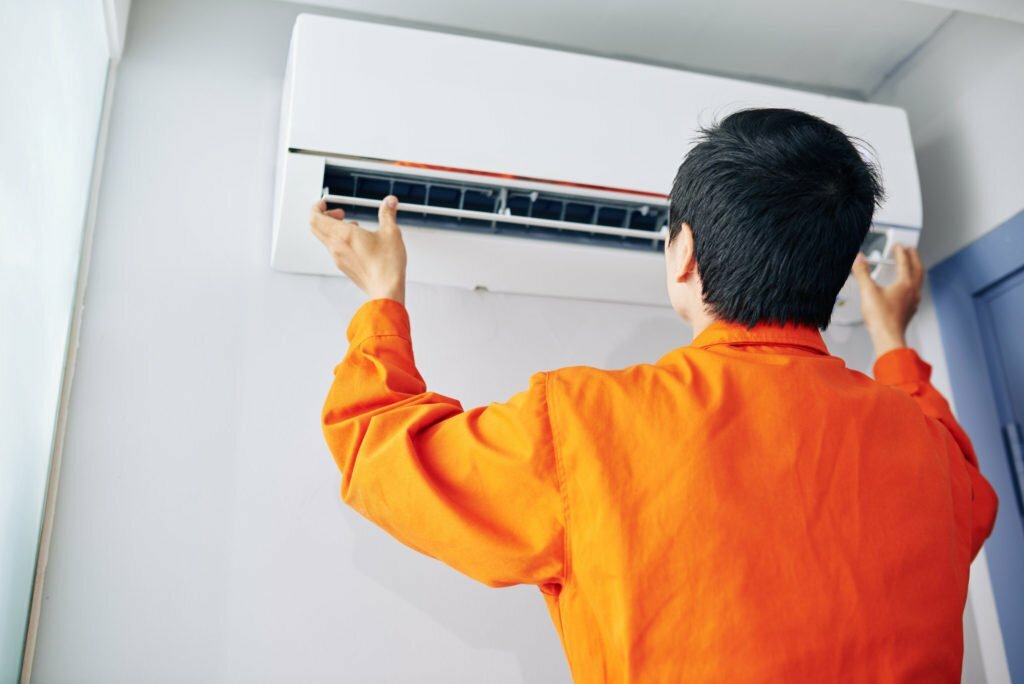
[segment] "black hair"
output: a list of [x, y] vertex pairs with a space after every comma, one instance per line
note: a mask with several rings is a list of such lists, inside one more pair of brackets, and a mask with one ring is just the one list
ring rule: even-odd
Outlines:
[[702, 283], [704, 302], [717, 318], [751, 327], [759, 322], [827, 327], [836, 298], [870, 226], [874, 209], [884, 197], [877, 167], [862, 157], [853, 141], [834, 125], [807, 113], [786, 109], [748, 109], [731, 114], [720, 122], [702, 130], [696, 146], [686, 156], [675, 177], [670, 200], [670, 241], [677, 236], [684, 222], [692, 228], [694, 256]]

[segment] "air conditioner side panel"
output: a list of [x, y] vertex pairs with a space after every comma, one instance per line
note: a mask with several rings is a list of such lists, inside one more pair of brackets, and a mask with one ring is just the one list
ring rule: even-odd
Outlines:
[[308, 221], [313, 204], [318, 200], [324, 175], [324, 157], [286, 152], [280, 158], [277, 172], [271, 258], [272, 266], [278, 270], [300, 273], [314, 273], [331, 274], [337, 271], [323, 246], [312, 233]]

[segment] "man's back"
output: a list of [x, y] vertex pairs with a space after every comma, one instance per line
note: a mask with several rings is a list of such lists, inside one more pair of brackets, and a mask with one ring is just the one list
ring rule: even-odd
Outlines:
[[364, 305], [349, 327], [351, 345], [324, 408], [324, 431], [342, 472], [344, 499], [404, 542], [492, 586], [531, 582], [540, 586], [578, 681], [872, 681], [957, 680], [962, 656], [961, 622], [970, 561], [991, 527], [996, 503], [945, 403], [927, 383], [927, 368], [910, 349], [894, 351], [879, 360], [876, 383], [829, 355], [815, 329], [716, 324], [657, 363], [617, 371], [571, 368], [535, 376], [530, 389], [506, 403], [463, 412], [456, 401], [427, 392], [414, 367], [407, 315], [396, 302], [378, 301]]
[[[962, 657], [962, 618], [972, 546], [972, 484], [967, 461], [948, 429], [926, 416], [907, 392], [873, 381], [826, 353], [819, 334], [808, 329], [716, 325], [654, 366], [639, 366], [614, 373], [574, 368], [554, 373], [548, 398], [567, 474], [571, 571], [558, 602], [571, 662], [580, 681], [869, 681], [956, 680]], [[928, 382], [913, 352], [903, 351], [883, 361], [893, 366], [882, 380]], [[946, 412], [945, 403], [933, 396], [929, 408]], [[574, 634], [574, 624], [591, 623]]]

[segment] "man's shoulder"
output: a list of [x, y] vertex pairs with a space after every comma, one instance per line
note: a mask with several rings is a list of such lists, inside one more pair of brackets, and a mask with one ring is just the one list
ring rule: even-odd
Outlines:
[[623, 397], [651, 392], [656, 387], [669, 384], [678, 388], [680, 379], [685, 379], [692, 374], [684, 369], [690, 364], [666, 364], [661, 361], [655, 363], [640, 363], [616, 369], [607, 369], [583, 365], [564, 367], [546, 372], [549, 390], [562, 394], [568, 395], [573, 399], [598, 399], [602, 397]]

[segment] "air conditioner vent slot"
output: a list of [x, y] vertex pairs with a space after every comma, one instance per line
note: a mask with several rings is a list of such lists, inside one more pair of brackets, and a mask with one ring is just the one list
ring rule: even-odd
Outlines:
[[[667, 233], [668, 207], [664, 200], [646, 202], [641, 198], [600, 197], [595, 192], [574, 194], [571, 186], [564, 189], [550, 184], [540, 184], [534, 189], [522, 187], [525, 183], [501, 184], [501, 178], [482, 177], [479, 182], [465, 174], [448, 174], [439, 170], [434, 176], [419, 169], [411, 174], [394, 164], [361, 162], [351, 166], [331, 162], [325, 165], [323, 183], [330, 208], [343, 207], [350, 219], [368, 221], [375, 220], [379, 202], [390, 193], [400, 200], [400, 220], [408, 225], [450, 230], [522, 237], [650, 251], [661, 249]], [[886, 226], [873, 226], [860, 249], [872, 264], [892, 263], [888, 253], [892, 239]]]
[[[323, 183], [330, 208], [342, 206], [351, 219], [369, 221], [376, 217], [378, 201], [392, 193], [400, 200], [400, 219], [411, 225], [443, 229], [544, 239], [651, 251], [662, 249], [669, 208], [664, 200], [603, 198], [546, 188], [531, 189], [500, 183], [500, 179], [475, 182], [392, 171], [384, 165], [369, 169], [328, 163], [325, 167]], [[427, 206], [437, 211], [416, 211]], [[372, 201], [361, 205], [356, 200]]]

